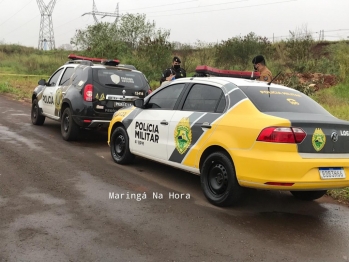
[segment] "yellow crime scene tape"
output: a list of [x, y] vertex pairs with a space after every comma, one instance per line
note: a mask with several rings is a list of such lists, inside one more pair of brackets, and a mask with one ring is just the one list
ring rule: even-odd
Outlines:
[[31, 75], [17, 74], [4, 74], [0, 73], [0, 76], [14, 76], [29, 77], [48, 77], [50, 76], [42, 75]]

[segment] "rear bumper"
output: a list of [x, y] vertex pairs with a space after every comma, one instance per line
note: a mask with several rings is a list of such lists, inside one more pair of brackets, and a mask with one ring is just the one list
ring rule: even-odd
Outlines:
[[75, 116], [73, 116], [74, 121], [81, 127], [85, 128], [89, 128], [106, 127], [106, 129], [109, 125], [111, 120], [111, 116], [109, 120], [109, 118], [97, 118], [99, 119], [89, 117]]
[[[230, 150], [229, 152], [233, 159], [236, 171], [237, 178], [241, 186], [272, 190], [324, 190], [338, 188], [349, 187], [349, 154], [347, 158], [321, 158], [321, 153], [318, 158], [303, 158], [297, 152], [275, 151], [275, 152], [255, 150]], [[342, 167], [346, 175], [346, 178], [336, 179], [320, 179], [319, 167]], [[294, 183], [290, 186], [278, 185], [268, 185], [267, 182], [278, 183]]]
[[89, 128], [105, 127], [107, 128], [109, 126], [110, 122], [111, 121], [105, 120], [92, 120], [90, 124], [86, 127]]

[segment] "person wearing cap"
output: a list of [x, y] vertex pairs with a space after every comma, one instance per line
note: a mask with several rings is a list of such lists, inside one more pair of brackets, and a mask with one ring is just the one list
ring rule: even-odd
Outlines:
[[253, 58], [252, 63], [254, 67], [254, 70], [259, 72], [260, 73], [260, 77], [255, 80], [270, 82], [272, 79], [272, 75], [271, 71], [267, 68], [265, 60], [263, 56], [262, 55], [258, 55]]
[[172, 81], [170, 80], [186, 77], [186, 71], [182, 68], [180, 67], [181, 61], [179, 57], [175, 56], [172, 61], [172, 66], [169, 68], [165, 69], [160, 80], [160, 84], [165, 81]]

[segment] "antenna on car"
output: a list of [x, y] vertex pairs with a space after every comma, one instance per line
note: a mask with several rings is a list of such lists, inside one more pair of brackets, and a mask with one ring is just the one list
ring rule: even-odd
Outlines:
[[281, 70], [274, 78], [273, 77], [271, 81], [267, 83], [268, 87], [269, 98], [270, 96], [270, 84], [281, 74]]
[[273, 78], [272, 79], [269, 83], [268, 81], [268, 86], [270, 86], [270, 85], [274, 80], [275, 79], [281, 74], [281, 71]]

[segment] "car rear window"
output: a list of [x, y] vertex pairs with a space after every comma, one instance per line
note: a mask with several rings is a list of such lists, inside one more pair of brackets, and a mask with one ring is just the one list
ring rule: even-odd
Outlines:
[[270, 92], [266, 86], [260, 87], [253, 86], [249, 87], [240, 87], [241, 89], [257, 108], [260, 112], [289, 112], [300, 113], [323, 114], [330, 114], [324, 108], [312, 99], [306, 95], [298, 91], [281, 88], [270, 87]]
[[116, 87], [126, 88], [124, 87], [133, 88], [141, 88], [147, 86], [146, 80], [142, 74], [138, 72], [118, 70], [108, 69], [94, 69], [94, 79], [100, 83], [100, 84], [112, 87]]

